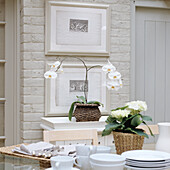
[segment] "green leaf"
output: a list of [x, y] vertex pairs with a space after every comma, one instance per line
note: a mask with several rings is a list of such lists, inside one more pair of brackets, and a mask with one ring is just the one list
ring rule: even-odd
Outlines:
[[127, 118], [125, 117], [122, 122], [122, 124], [124, 124], [130, 120], [130, 122], [132, 118], [136, 116], [137, 115], [129, 115], [129, 117]]
[[112, 122], [111, 124], [107, 124], [105, 127], [105, 128], [102, 133], [102, 136], [104, 136], [108, 135], [114, 130], [122, 126], [121, 124], [116, 122]]
[[114, 123], [108, 124], [105, 126], [105, 130], [114, 130], [119, 127], [121, 126], [121, 124], [116, 122], [112, 122]]
[[75, 96], [83, 102], [83, 104], [86, 104], [86, 100], [84, 96]]
[[76, 101], [72, 103], [70, 108], [69, 111], [69, 119], [71, 122], [73, 111], [74, 111], [74, 107], [75, 103], [82, 103], [80, 101]]
[[145, 133], [142, 131], [144, 130], [138, 129], [126, 128], [125, 131], [127, 131], [137, 134], [141, 136], [143, 136], [147, 138], [149, 138], [149, 136]]
[[143, 122], [148, 128], [151, 135], [152, 136], [154, 136], [154, 134], [153, 134], [151, 129], [150, 128], [146, 123], [144, 120]]
[[101, 103], [97, 101], [90, 101], [86, 103], [89, 104], [97, 104], [102, 106], [103, 107], [105, 106]]
[[104, 129], [102, 133], [102, 136], [105, 136], [111, 134], [112, 130], [106, 130]]
[[149, 116], [141, 115], [142, 119], [145, 121], [152, 121], [152, 118]]
[[144, 121], [141, 120], [141, 116], [140, 115], [136, 115], [131, 121], [131, 125], [135, 127], [136, 127], [142, 123]]
[[115, 109], [110, 110], [112, 111], [121, 110], [125, 110], [128, 106], [123, 106], [125, 107], [119, 107]]
[[109, 115], [106, 121], [105, 121], [107, 124], [112, 123], [117, 120], [115, 119], [117, 118], [115, 118], [110, 115]]

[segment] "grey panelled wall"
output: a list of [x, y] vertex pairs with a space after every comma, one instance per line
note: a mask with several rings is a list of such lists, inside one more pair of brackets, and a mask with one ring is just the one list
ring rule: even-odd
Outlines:
[[148, 104], [148, 111], [145, 113], [153, 118], [154, 123], [165, 121], [170, 121], [170, 111], [169, 113], [170, 97], [170, 64], [170, 10], [166, 9], [162, 9], [154, 8], [156, 9], [146, 8], [137, 8], [136, 19], [136, 78], [136, 94], [135, 98], [145, 100]]

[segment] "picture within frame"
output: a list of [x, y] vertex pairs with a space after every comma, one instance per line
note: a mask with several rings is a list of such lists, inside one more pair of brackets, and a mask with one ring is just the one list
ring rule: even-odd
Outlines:
[[109, 26], [110, 10], [109, 5], [95, 4], [76, 3], [72, 2], [66, 2], [46, 1], [46, 34], [45, 49], [46, 55], [74, 55], [99, 56], [109, 56], [110, 43], [109, 38], [110, 24]]
[[76, 19], [70, 19], [70, 31], [77, 32], [88, 32], [88, 20]]
[[88, 80], [86, 83], [85, 80], [70, 80], [70, 92], [88, 92]]

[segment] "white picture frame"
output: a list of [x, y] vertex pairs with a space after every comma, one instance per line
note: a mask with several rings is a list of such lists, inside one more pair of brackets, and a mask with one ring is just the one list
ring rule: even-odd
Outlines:
[[[70, 84], [70, 80], [84, 80], [85, 73], [85, 69], [83, 65], [81, 64], [63, 64], [64, 73], [58, 74], [57, 78], [55, 79], [46, 79], [45, 82], [45, 116], [68, 116], [69, 109], [71, 105], [71, 103], [75, 101], [77, 96], [83, 95], [83, 92], [70, 92], [69, 89]], [[90, 70], [89, 75], [88, 85], [89, 90], [88, 94], [89, 100], [95, 100], [99, 101], [104, 104], [104, 107], [101, 106], [99, 107], [102, 114], [103, 115], [108, 115], [110, 108], [110, 96], [106, 86], [104, 83], [106, 82], [106, 74], [101, 70], [102, 66]], [[48, 63], [46, 68], [49, 69], [52, 63]], [[87, 65], [89, 67], [93, 65]]]
[[109, 5], [97, 4], [78, 3], [72, 2], [66, 2], [46, 1], [46, 28], [45, 51], [45, 55], [74, 55], [97, 56], [109, 56], [110, 50], [110, 41], [109, 37], [110, 29], [110, 9]]

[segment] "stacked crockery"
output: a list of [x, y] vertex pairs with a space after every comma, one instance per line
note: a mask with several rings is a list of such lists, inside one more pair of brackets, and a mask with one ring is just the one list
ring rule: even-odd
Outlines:
[[76, 146], [76, 155], [75, 162], [74, 164], [82, 170], [89, 170], [90, 168], [89, 156], [92, 154], [96, 153], [96, 151], [97, 147], [95, 146], [87, 145], [83, 145], [85, 146]]
[[123, 170], [125, 163], [125, 158], [122, 156], [114, 154], [106, 153], [101, 153], [99, 154], [94, 154], [90, 156], [90, 160], [91, 168], [93, 170], [114, 170], [112, 169], [117, 170]]
[[147, 170], [145, 169], [149, 170], [166, 169], [170, 167], [170, 153], [163, 152], [159, 151], [151, 150], [135, 150], [131, 151], [127, 151], [121, 154], [126, 158], [126, 168], [137, 170]]

